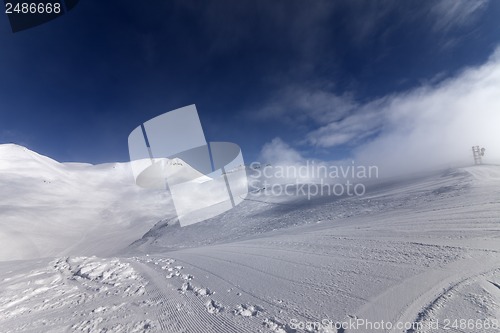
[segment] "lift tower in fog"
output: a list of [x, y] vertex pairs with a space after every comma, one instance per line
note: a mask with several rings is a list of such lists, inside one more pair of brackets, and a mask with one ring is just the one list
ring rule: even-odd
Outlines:
[[478, 146], [473, 146], [472, 148], [474, 161], [475, 165], [479, 165], [482, 164], [482, 156], [484, 156], [485, 148], [481, 148]]

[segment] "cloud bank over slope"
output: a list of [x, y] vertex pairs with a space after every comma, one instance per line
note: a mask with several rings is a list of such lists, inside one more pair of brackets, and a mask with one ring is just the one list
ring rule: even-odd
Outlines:
[[[485, 163], [500, 163], [500, 47], [485, 64], [465, 69], [459, 73], [437, 83], [427, 83], [415, 89], [382, 97], [365, 103], [355, 102], [351, 96], [339, 96], [321, 91], [310, 91], [303, 89], [294, 89], [294, 94], [283, 95], [285, 105], [299, 107], [290, 107], [287, 116], [299, 122], [308, 117], [319, 125], [296, 143], [303, 146], [315, 147], [319, 149], [332, 149], [343, 146], [353, 147], [351, 157], [358, 163], [369, 165], [378, 165], [385, 176], [445, 167], [472, 164], [471, 145], [479, 145], [486, 148]], [[303, 158], [298, 150], [276, 139], [264, 146], [261, 155], [262, 160], [287, 163], [292, 159], [294, 164]], [[303, 114], [293, 117], [299, 111]], [[278, 114], [283, 115], [283, 109]]]

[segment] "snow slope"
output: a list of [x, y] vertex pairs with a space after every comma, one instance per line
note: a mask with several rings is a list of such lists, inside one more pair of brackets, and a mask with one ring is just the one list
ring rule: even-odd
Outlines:
[[[431, 175], [371, 185], [364, 197], [319, 197], [308, 200], [304, 197], [274, 197], [265, 191], [250, 197], [234, 209], [204, 222], [180, 229], [174, 217], [163, 219], [125, 250], [115, 250], [112, 257], [94, 257], [89, 247], [85, 256], [75, 255], [82, 247], [55, 254], [55, 258], [0, 263], [0, 328], [4, 332], [260, 332], [499, 332], [491, 327], [500, 320], [500, 167], [484, 165], [442, 172]], [[105, 170], [112, 190], [109, 166], [60, 166], [57, 170], [70, 169], [72, 177], [91, 170], [98, 175]], [[31, 199], [22, 201], [29, 210], [46, 197], [24, 190], [20, 179], [11, 188]], [[153, 214], [128, 203], [117, 207], [114, 214], [137, 217], [138, 212]], [[65, 205], [56, 204], [61, 198], [55, 194], [45, 199], [48, 211], [55, 213]], [[452, 327], [454, 319], [473, 319], [474, 328], [445, 327], [447, 319]], [[12, 200], [10, 216], [22, 214], [24, 208]], [[141, 194], [143, 206], [156, 207], [156, 197], [148, 198]], [[362, 322], [374, 325], [383, 321], [395, 325], [381, 328], [362, 326]], [[358, 327], [338, 328], [334, 324], [358, 322]], [[120, 203], [119, 197], [136, 190], [124, 191], [125, 186], [117, 186], [123, 190], [114, 197]], [[410, 323], [413, 327], [396, 327], [397, 323]], [[66, 208], [65, 215], [72, 218], [71, 208]], [[7, 215], [8, 209], [2, 208], [0, 214]]]
[[[177, 241], [177, 249], [189, 244], [221, 243], [217, 245], [196, 247], [168, 253], [169, 257], [181, 263], [192, 278], [192, 288], [203, 287], [216, 292], [210, 300], [226, 310], [219, 313], [219, 326], [212, 331], [222, 330], [227, 321], [237, 323], [240, 331], [293, 331], [327, 332], [334, 323], [351, 322], [358, 319], [374, 324], [381, 321], [414, 325], [406, 329], [377, 329], [363, 326], [355, 330], [347, 328], [344, 332], [420, 332], [449, 331], [443, 327], [445, 320], [474, 319], [476, 328], [461, 332], [493, 332], [498, 330], [477, 328], [499, 321], [498, 290], [495, 286], [500, 278], [500, 168], [496, 166], [479, 166], [446, 172], [435, 176], [378, 186], [361, 199], [343, 198], [333, 201], [318, 200], [301, 205], [262, 207], [269, 204], [251, 202], [206, 223], [194, 226], [189, 232], [175, 228], [175, 224], [158, 228], [145, 236], [145, 248], [160, 251], [182, 237], [186, 242]], [[146, 259], [138, 269], [161, 276], [161, 269], [151, 272], [150, 259]], [[478, 283], [484, 287], [476, 287], [475, 294], [462, 294], [459, 290]], [[442, 323], [441, 329], [426, 328], [430, 321]], [[218, 234], [224, 232], [233, 241], [222, 240]], [[168, 273], [168, 284], [179, 288], [180, 282], [172, 282]], [[258, 311], [244, 311], [244, 307], [252, 307]], [[296, 226], [283, 228], [283, 224]]]
[[0, 245], [0, 260], [12, 260], [54, 256], [67, 253], [107, 255], [123, 248], [139, 237], [159, 220], [172, 213], [172, 208], [168, 197], [164, 191], [143, 190], [135, 185], [129, 164], [125, 163], [106, 164], [97, 166], [71, 163], [62, 164], [17, 145], [0, 145]]

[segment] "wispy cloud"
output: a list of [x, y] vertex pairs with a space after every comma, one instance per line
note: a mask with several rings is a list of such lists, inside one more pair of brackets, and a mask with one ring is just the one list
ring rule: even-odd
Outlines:
[[381, 103], [377, 101], [364, 106], [361, 106], [354, 112], [341, 120], [335, 122], [331, 122], [309, 133], [306, 137], [306, 142], [312, 145], [327, 148], [349, 143], [353, 146], [366, 138], [376, 134], [381, 131], [384, 125], [384, 118], [381, 114], [381, 110], [377, 106]]
[[309, 2], [306, 7], [302, 1], [236, 1], [228, 0], [203, 2], [193, 1], [182, 1], [184, 5], [201, 11], [201, 23], [207, 36], [211, 40], [210, 52], [214, 54], [220, 54], [244, 45], [250, 44], [260, 48], [267, 48], [277, 46], [269, 43], [278, 43], [289, 46], [289, 50], [304, 55], [314, 51], [324, 35], [322, 31], [327, 29], [326, 21], [334, 10], [336, 6], [335, 2], [329, 1], [319, 1]]
[[325, 89], [326, 87], [307, 88], [296, 86], [292, 86], [281, 90], [261, 109], [251, 115], [253, 117], [262, 120], [275, 119], [292, 124], [297, 124], [309, 121], [312, 121], [320, 125], [341, 119], [359, 106], [350, 94], [337, 95]]
[[438, 31], [444, 31], [446, 32], [456, 27], [466, 26], [470, 24], [482, 11], [486, 9], [489, 0], [476, 0], [472, 1], [466, 0], [441, 0], [436, 2], [430, 9], [430, 13], [434, 18], [433, 30]]

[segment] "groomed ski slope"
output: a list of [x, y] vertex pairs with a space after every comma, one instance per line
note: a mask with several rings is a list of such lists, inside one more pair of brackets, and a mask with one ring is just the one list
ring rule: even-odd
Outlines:
[[[212, 220], [181, 229], [171, 218], [160, 222], [141, 239], [113, 257], [66, 254], [48, 258], [0, 262], [0, 327], [3, 332], [314, 332], [494, 332], [498, 329], [427, 329], [429, 323], [463, 318], [491, 322], [500, 318], [500, 167], [483, 165], [372, 187], [363, 198], [319, 198], [309, 201], [298, 198], [272, 198], [263, 194]], [[369, 322], [418, 322], [424, 326], [405, 329], [337, 329], [321, 324], [346, 322], [359, 319]]]

